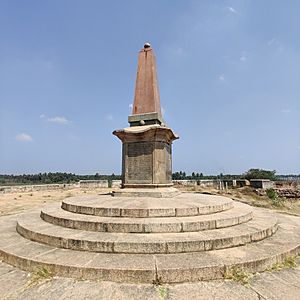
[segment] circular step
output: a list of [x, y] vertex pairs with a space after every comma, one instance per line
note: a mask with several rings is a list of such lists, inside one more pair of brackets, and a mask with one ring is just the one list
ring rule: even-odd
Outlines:
[[169, 253], [196, 252], [220, 249], [234, 247], [261, 240], [270, 236], [276, 232], [277, 228], [277, 219], [271, 213], [255, 211], [253, 219], [245, 224], [241, 224], [233, 227], [195, 232], [169, 233], [135, 234], [129, 233], [86, 232], [76, 229], [63, 228], [43, 221], [40, 217], [39, 213], [33, 213], [19, 217], [17, 223], [17, 231], [25, 238], [57, 247], [76, 250], [113, 253]]
[[100, 253], [63, 249], [27, 240], [17, 233], [15, 229], [16, 223], [16, 216], [0, 217], [0, 256], [3, 261], [27, 271], [35, 272], [43, 268], [55, 275], [86, 279], [121, 282], [148, 283], [175, 283], [217, 279], [224, 278], [227, 272], [241, 269], [245, 272], [253, 273], [263, 271], [271, 267], [275, 264], [283, 262], [289, 256], [297, 255], [300, 251], [300, 219], [289, 216], [278, 215], [279, 223], [279, 228], [276, 234], [264, 240], [233, 248], [201, 252], [164, 254], [136, 254]]
[[104, 217], [71, 213], [60, 208], [60, 205], [55, 204], [54, 206], [47, 208], [43, 208], [41, 212], [41, 218], [45, 221], [57, 225], [65, 227], [90, 231], [107, 232], [140, 233], [186, 232], [199, 231], [203, 230], [214, 229], [232, 226], [246, 222], [252, 219], [252, 208], [248, 205], [236, 202], [232, 209], [213, 214], [184, 217], [166, 217], [162, 218], [158, 217], [152, 218], [134, 218]]
[[233, 208], [233, 201], [229, 198], [220, 196], [183, 193], [173, 198], [128, 197], [113, 197], [109, 195], [90, 195], [67, 198], [62, 201], [62, 209], [75, 213], [100, 216], [105, 217], [127, 217], [140, 218], [167, 217], [193, 216], [216, 213]]

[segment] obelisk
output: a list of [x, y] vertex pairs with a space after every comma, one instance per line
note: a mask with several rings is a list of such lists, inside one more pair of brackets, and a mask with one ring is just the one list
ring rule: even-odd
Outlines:
[[168, 188], [172, 187], [172, 142], [179, 137], [169, 128], [165, 124], [162, 117], [161, 110], [155, 58], [154, 51], [147, 42], [139, 53], [138, 66], [132, 115], [128, 117], [130, 127], [112, 132], [122, 141], [122, 186], [124, 195], [132, 193], [140, 195], [140, 189], [152, 189], [153, 195], [166, 196], [165, 193], [157, 193], [157, 189]]
[[[159, 90], [157, 78], [156, 65], [156, 61], [153, 49], [150, 46], [147, 42], [139, 53], [137, 74], [136, 81], [134, 101], [132, 110], [132, 114], [129, 118], [129, 122], [131, 126], [141, 125], [155, 124], [159, 124], [163, 123], [161, 111]], [[141, 124], [138, 123], [142, 120]]]

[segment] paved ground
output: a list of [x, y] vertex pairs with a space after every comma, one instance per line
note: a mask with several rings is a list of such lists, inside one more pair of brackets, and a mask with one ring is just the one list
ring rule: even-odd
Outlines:
[[83, 281], [67, 278], [57, 277], [53, 277], [46, 278], [25, 272], [4, 263], [0, 263], [0, 298], [4, 300], [13, 299], [27, 300], [42, 299], [106, 299], [128, 299], [132, 300], [139, 299], [149, 299], [166, 300], [171, 299], [220, 300], [266, 299], [279, 300], [283, 299], [296, 300], [300, 299], [300, 260], [298, 260], [298, 266], [292, 269], [286, 269], [278, 271], [268, 272], [256, 275], [251, 279], [249, 284], [245, 285], [230, 280], [168, 285], [157, 286], [153, 285], [121, 284], [109, 282], [103, 282]]
[[[24, 300], [45, 299], [49, 299], [53, 300], [60, 299], [111, 299], [115, 300], [122, 299], [128, 299], [133, 300], [138, 299], [149, 300], [147, 299], [167, 300], [171, 299], [218, 300], [266, 299], [279, 300], [283, 299], [294, 300], [300, 300], [300, 257], [296, 268], [263, 273], [254, 276], [247, 285], [228, 280], [222, 281], [217, 281], [158, 286], [152, 285], [122, 284], [107, 282], [102, 282], [82, 281], [68, 278], [56, 277], [43, 278], [43, 276], [39, 276], [25, 272], [4, 263], [0, 263], [0, 299], [20, 299]], [[54, 202], [60, 201], [67, 196], [89, 193], [95, 193], [95, 191], [81, 191], [80, 193], [76, 191], [51, 192], [42, 192], [2, 195], [0, 197], [0, 215], [15, 214], [30, 208], [39, 207]]]

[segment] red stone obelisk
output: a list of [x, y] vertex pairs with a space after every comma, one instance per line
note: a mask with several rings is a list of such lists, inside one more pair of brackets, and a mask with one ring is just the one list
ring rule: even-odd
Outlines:
[[141, 125], [138, 123], [142, 122], [142, 125], [157, 124], [163, 123], [161, 111], [159, 89], [158, 84], [156, 66], [156, 61], [154, 52], [150, 45], [151, 44], [145, 44], [144, 48], [140, 50], [138, 60], [138, 65], [136, 81], [134, 101], [132, 110], [132, 114], [129, 118], [129, 122], [131, 126]]
[[156, 61], [155, 57], [154, 52], [151, 47], [147, 47], [139, 51], [137, 76], [136, 81], [134, 101], [132, 113], [134, 115], [154, 112], [161, 113], [159, 92], [158, 85], [156, 67]]
[[[138, 66], [135, 91], [134, 101], [132, 113], [128, 118], [130, 127], [112, 132], [122, 141], [122, 182], [123, 192], [118, 192], [118, 195], [138, 195], [145, 194], [155, 197], [163, 197], [174, 196], [178, 192], [174, 189], [170, 188], [172, 185], [172, 142], [179, 137], [169, 128], [164, 124], [161, 112], [159, 92], [154, 51], [149, 44], [145, 44], [144, 48], [139, 53]], [[147, 193], [144, 191], [148, 189]]]

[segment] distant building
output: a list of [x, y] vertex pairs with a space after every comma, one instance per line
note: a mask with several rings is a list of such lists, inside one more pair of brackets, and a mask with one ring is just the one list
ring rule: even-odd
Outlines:
[[270, 179], [253, 179], [251, 180], [250, 181], [250, 186], [254, 188], [259, 188], [264, 189], [273, 188], [274, 186], [274, 182], [269, 180]]

